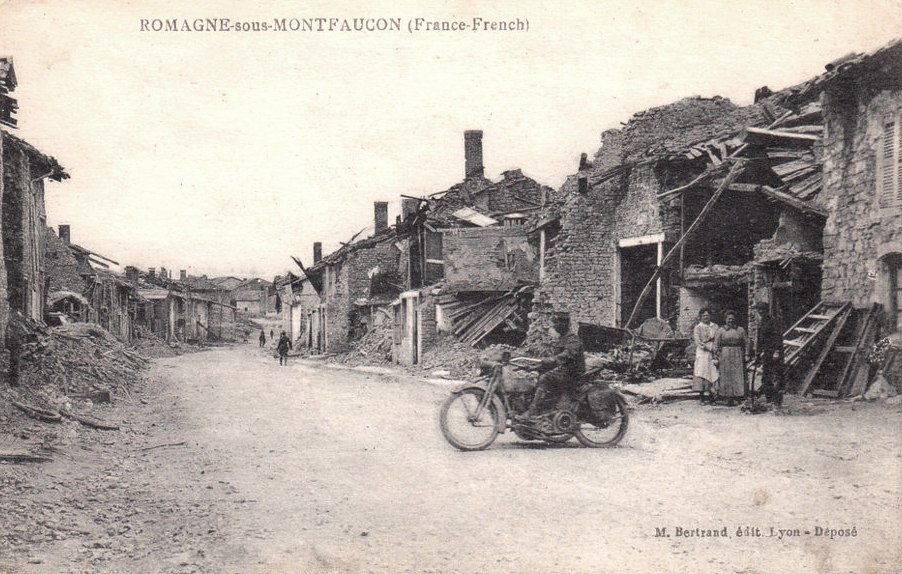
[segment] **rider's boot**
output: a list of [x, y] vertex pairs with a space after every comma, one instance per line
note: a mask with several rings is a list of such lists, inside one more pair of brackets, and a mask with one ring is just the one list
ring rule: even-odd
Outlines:
[[517, 417], [516, 418], [524, 421], [532, 419], [546, 393], [545, 389], [540, 387], [536, 389], [535, 394], [531, 403], [527, 410]]

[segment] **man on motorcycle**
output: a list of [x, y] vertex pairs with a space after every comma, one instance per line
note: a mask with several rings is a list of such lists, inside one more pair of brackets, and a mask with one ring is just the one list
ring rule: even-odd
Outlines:
[[554, 345], [554, 354], [542, 358], [541, 368], [550, 369], [539, 377], [534, 397], [528, 409], [518, 418], [522, 420], [531, 419], [537, 412], [542, 402], [551, 393], [559, 394], [563, 392], [576, 387], [581, 376], [585, 371], [585, 360], [582, 344], [578, 336], [570, 331], [570, 320], [569, 313], [563, 312], [556, 312], [553, 317], [553, 327], [559, 337]]

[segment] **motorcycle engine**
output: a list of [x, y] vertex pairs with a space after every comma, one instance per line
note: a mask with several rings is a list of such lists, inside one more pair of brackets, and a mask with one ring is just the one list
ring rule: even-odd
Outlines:
[[570, 433], [577, 425], [577, 420], [576, 416], [572, 411], [565, 409], [561, 409], [556, 412], [553, 417], [551, 422], [555, 433]]

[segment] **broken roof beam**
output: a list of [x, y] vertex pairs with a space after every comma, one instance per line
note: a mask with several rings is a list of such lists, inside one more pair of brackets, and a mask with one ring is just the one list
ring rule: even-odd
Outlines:
[[799, 133], [781, 130], [766, 129], [760, 128], [748, 127], [745, 128], [741, 137], [746, 143], [757, 144], [768, 144], [776, 142], [792, 145], [810, 145], [820, 140], [819, 136], [811, 134]]
[[[686, 241], [707, 217], [725, 190], [743, 171], [748, 160], [743, 159], [729, 160], [734, 162], [723, 182], [719, 186], [692, 223], [678, 240], [671, 248], [656, 267], [652, 276], [648, 281], [639, 296], [624, 326], [628, 329], [660, 276], [666, 264], [679, 252]], [[725, 161], [722, 165], [726, 165], [730, 162]]]
[[772, 199], [790, 206], [804, 213], [820, 217], [825, 219], [829, 216], [827, 210], [813, 204], [800, 200], [793, 196], [779, 189], [775, 189], [765, 185], [760, 187], [760, 191]]
[[704, 172], [685, 185], [659, 193], [657, 196], [659, 200], [665, 200], [675, 196], [689, 189], [699, 186], [703, 184], [720, 173], [728, 163], [724, 162], [715, 166], [711, 169], [709, 169]]

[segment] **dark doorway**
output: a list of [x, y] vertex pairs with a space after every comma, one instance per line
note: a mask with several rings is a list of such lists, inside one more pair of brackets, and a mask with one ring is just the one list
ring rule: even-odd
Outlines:
[[[621, 313], [620, 324], [625, 326], [641, 293], [653, 275], [657, 265], [658, 257], [658, 243], [624, 248], [620, 248], [620, 273]], [[657, 312], [657, 291], [653, 285], [651, 293], [646, 297], [632, 322], [633, 326], [641, 324], [644, 320], [655, 317]]]
[[888, 275], [888, 298], [886, 307], [889, 321], [888, 322], [890, 328], [898, 332], [902, 332], [902, 254], [894, 253], [883, 259], [886, 266]]

